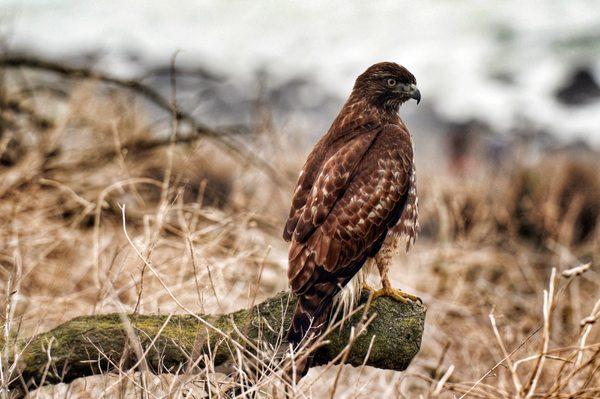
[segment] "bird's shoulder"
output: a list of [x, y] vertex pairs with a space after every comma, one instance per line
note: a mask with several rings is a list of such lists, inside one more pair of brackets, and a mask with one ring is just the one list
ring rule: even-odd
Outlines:
[[[371, 144], [374, 138], [382, 130], [382, 122], [379, 114], [358, 104], [346, 104], [340, 112], [325, 135], [316, 143], [309, 155], [300, 173], [292, 199], [291, 207], [283, 234], [283, 238], [287, 241], [291, 240], [299, 219], [310, 199], [311, 193], [321, 177], [321, 183], [326, 183], [330, 189], [332, 185], [340, 187], [345, 183], [353, 170]], [[326, 182], [322, 181], [330, 175], [330, 177]]]
[[[338, 273], [356, 264], [357, 260], [372, 256], [376, 253], [380, 241], [401, 217], [409, 196], [413, 170], [412, 159], [412, 146], [409, 133], [399, 125], [386, 125], [372, 137], [368, 146], [360, 142], [367, 137], [362, 136], [353, 140], [326, 162], [313, 187], [305, 204], [294, 219], [293, 241], [290, 251], [288, 277], [293, 288], [298, 291], [310, 285], [309, 280], [322, 271], [329, 273]], [[360, 157], [349, 157], [355, 160], [351, 170], [347, 168], [345, 153], [354, 153], [353, 148], [363, 149]], [[352, 174], [346, 175], [340, 172], [352, 170]]]

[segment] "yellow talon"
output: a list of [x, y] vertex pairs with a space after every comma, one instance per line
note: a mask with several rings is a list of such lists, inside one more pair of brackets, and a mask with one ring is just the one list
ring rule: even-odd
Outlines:
[[368, 284], [367, 283], [363, 283], [362, 288], [362, 290], [366, 290], [368, 291], [375, 292], [376, 290]]
[[407, 293], [401, 290], [389, 287], [385, 287], [381, 289], [374, 292], [373, 296], [373, 300], [381, 296], [386, 296], [396, 300], [397, 301], [402, 303], [417, 302], [422, 303], [422, 300], [418, 297], [412, 294]]

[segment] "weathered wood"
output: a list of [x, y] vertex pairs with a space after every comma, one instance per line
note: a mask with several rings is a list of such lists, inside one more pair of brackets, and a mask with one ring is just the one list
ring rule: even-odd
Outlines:
[[[141, 344], [136, 353], [148, 351], [143, 365], [156, 372], [184, 371], [192, 358], [198, 359], [198, 355], [212, 353], [212, 360], [215, 366], [226, 364], [235, 353], [235, 341], [250, 351], [254, 347], [275, 346], [285, 334], [296, 299], [287, 293], [283, 292], [255, 306], [229, 314], [200, 316], [207, 322], [219, 329], [222, 333], [209, 328], [192, 315], [172, 315], [167, 323], [168, 315], [126, 315], [131, 327], [129, 335], [123, 321], [124, 315], [112, 314], [78, 317], [51, 330], [19, 343], [24, 349], [18, 363], [22, 379], [15, 380], [13, 387], [22, 386], [23, 381], [30, 386], [69, 381], [81, 377], [114, 370], [116, 365], [127, 369], [137, 363], [135, 346], [130, 338], [132, 330]], [[371, 339], [375, 337], [366, 365], [383, 369], [404, 370], [419, 350], [424, 326], [426, 307], [418, 304], [404, 304], [385, 297], [379, 297], [370, 304], [367, 315], [376, 315], [364, 333], [354, 340], [349, 354], [345, 359], [345, 363], [357, 366], [362, 364], [368, 352]], [[318, 351], [314, 364], [324, 364], [335, 358], [347, 345], [352, 326], [359, 321], [364, 312], [360, 311], [327, 336], [327, 343]], [[366, 303], [369, 294], [366, 290], [361, 297], [360, 303]], [[245, 342], [240, 333], [252, 343]], [[197, 367], [205, 366], [200, 362]]]

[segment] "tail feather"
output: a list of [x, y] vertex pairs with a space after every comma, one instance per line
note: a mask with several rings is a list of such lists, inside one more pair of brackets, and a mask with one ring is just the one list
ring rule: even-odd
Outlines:
[[[296, 350], [301, 344], [310, 343], [308, 340], [316, 340], [327, 328], [330, 313], [333, 305], [332, 296], [322, 297], [318, 297], [310, 293], [305, 293], [298, 296], [298, 300], [292, 317], [292, 321], [287, 336], [287, 340]], [[312, 364], [314, 357], [314, 352], [302, 359], [295, 362], [295, 378], [297, 381], [305, 375]], [[287, 372], [291, 375], [292, 369]]]
[[[292, 321], [287, 336], [287, 341], [296, 349], [308, 339], [317, 340], [327, 328], [331, 312], [335, 303], [334, 297], [362, 267], [367, 259], [367, 254], [364, 255], [338, 273], [330, 273], [321, 268], [314, 267], [317, 271], [310, 275], [311, 280], [309, 285], [305, 280], [298, 290], [297, 280], [292, 282], [292, 289], [297, 295], [297, 303], [292, 317]], [[314, 354], [310, 354], [302, 361], [296, 361], [296, 380], [302, 378], [307, 372], [313, 361]], [[308, 259], [314, 262], [313, 258]]]

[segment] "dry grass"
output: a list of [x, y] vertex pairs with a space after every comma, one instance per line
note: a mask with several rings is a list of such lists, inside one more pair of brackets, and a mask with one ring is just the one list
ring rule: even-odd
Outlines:
[[[275, 184], [267, 175], [235, 159], [206, 140], [148, 148], [126, 144], [170, 136], [174, 126], [149, 123], [143, 107], [128, 94], [89, 83], [75, 85], [51, 82], [68, 94], [60, 99], [53, 93], [19, 94], [32, 80], [46, 82], [47, 76], [14, 75], [5, 81], [4, 97], [13, 99], [51, 124], [43, 126], [29, 113], [3, 107], [0, 117], [0, 266], [5, 352], [15, 336], [26, 337], [80, 315], [108, 312], [181, 313], [183, 308], [202, 313], [232, 311], [286, 288], [286, 244], [279, 238], [293, 184]], [[291, 397], [365, 397], [600, 398], [600, 332], [595, 322], [600, 316], [598, 260], [600, 256], [600, 168], [594, 163], [554, 156], [537, 164], [496, 173], [481, 172], [465, 178], [428, 173], [426, 165], [419, 177], [423, 234], [410, 254], [398, 257], [392, 274], [395, 284], [419, 295], [430, 308], [421, 353], [405, 373], [362, 368], [316, 368], [297, 386], [286, 389]], [[222, 397], [227, 392], [243, 397], [285, 397], [285, 386], [278, 376], [277, 364], [264, 361], [258, 371], [251, 366], [243, 350], [229, 370], [201, 370], [197, 373], [151, 375], [115, 365], [115, 372], [31, 392], [30, 397]], [[286, 135], [257, 129], [248, 140], [254, 151], [272, 162], [283, 176], [295, 176], [304, 156]], [[12, 359], [2, 355], [0, 382], [5, 387], [12, 372]], [[591, 262], [589, 269], [567, 270]]]

